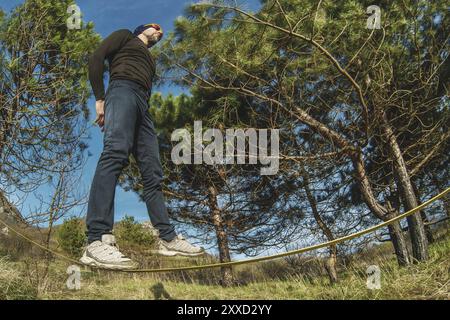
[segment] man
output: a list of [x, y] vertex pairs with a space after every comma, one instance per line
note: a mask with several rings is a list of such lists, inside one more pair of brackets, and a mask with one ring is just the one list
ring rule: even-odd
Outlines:
[[[151, 91], [153, 77], [155, 73], [155, 62], [148, 49], [158, 42], [162, 37], [163, 33], [159, 25], [155, 24], [139, 25], [132, 34], [127, 28], [115, 31], [105, 39], [89, 59], [89, 78], [96, 100], [97, 123], [104, 133], [103, 143], [104, 147], [97, 166], [90, 191], [86, 221], [88, 238], [88, 245], [80, 261], [85, 264], [114, 269], [131, 269], [136, 267], [135, 263], [121, 253], [115, 244], [115, 239], [112, 234], [114, 219], [114, 195], [118, 178], [123, 168], [128, 165], [130, 153], [136, 159], [143, 182], [143, 195], [152, 224], [160, 232], [157, 253], [169, 256], [177, 255], [196, 256], [204, 253], [204, 249], [190, 244], [181, 235], [177, 235], [168, 217], [161, 186], [163, 174], [159, 156], [157, 137], [149, 110], [148, 102]], [[105, 95], [103, 82], [104, 64], [105, 58], [109, 63], [110, 82]]]

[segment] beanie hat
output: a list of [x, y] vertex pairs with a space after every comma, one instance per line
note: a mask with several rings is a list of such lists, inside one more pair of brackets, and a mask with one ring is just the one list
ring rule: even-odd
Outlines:
[[133, 33], [136, 37], [137, 36], [147, 29], [151, 27], [156, 28], [154, 29], [161, 31], [162, 33], [162, 29], [158, 24], [154, 23], [149, 23], [151, 24], [145, 24], [137, 26]]

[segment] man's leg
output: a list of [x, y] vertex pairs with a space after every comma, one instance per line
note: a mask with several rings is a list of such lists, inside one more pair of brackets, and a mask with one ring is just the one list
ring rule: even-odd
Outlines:
[[159, 149], [156, 132], [148, 110], [147, 101], [142, 107], [142, 119], [136, 133], [133, 153], [138, 165], [142, 177], [143, 185], [143, 195], [148, 211], [152, 225], [159, 231], [160, 238], [167, 241], [171, 241], [176, 235], [174, 227], [169, 220], [161, 185], [163, 178], [163, 172], [159, 155]]
[[86, 222], [88, 231], [88, 239], [89, 243], [101, 239], [102, 234], [107, 234], [112, 232], [114, 221], [114, 200], [115, 190], [118, 178], [122, 170], [128, 163], [130, 154], [132, 150], [137, 118], [139, 111], [136, 96], [132, 89], [123, 84], [113, 83], [109, 89], [105, 99], [104, 147], [97, 166], [90, 192]]

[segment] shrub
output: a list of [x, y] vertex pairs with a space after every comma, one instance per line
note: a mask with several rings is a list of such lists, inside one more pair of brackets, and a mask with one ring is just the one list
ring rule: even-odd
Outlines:
[[81, 219], [73, 217], [65, 221], [60, 227], [57, 232], [57, 236], [59, 244], [64, 251], [68, 254], [72, 256], [81, 256], [83, 248], [86, 242], [86, 236], [84, 230], [85, 229], [83, 221]]
[[149, 232], [145, 230], [139, 222], [135, 221], [134, 217], [129, 216], [125, 216], [115, 227], [114, 233], [123, 246], [123, 244], [131, 246], [151, 246], [155, 240], [153, 235]]

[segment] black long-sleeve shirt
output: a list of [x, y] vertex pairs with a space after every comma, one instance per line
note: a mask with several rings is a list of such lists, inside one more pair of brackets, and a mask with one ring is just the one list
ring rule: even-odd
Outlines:
[[89, 57], [89, 78], [96, 100], [104, 100], [105, 93], [103, 81], [104, 65], [104, 60], [108, 58], [109, 68], [110, 80], [121, 79], [131, 80], [139, 84], [150, 92], [152, 87], [152, 82], [155, 72], [155, 62], [147, 47], [144, 42], [127, 29], [121, 29], [114, 32], [104, 39], [94, 53]]

